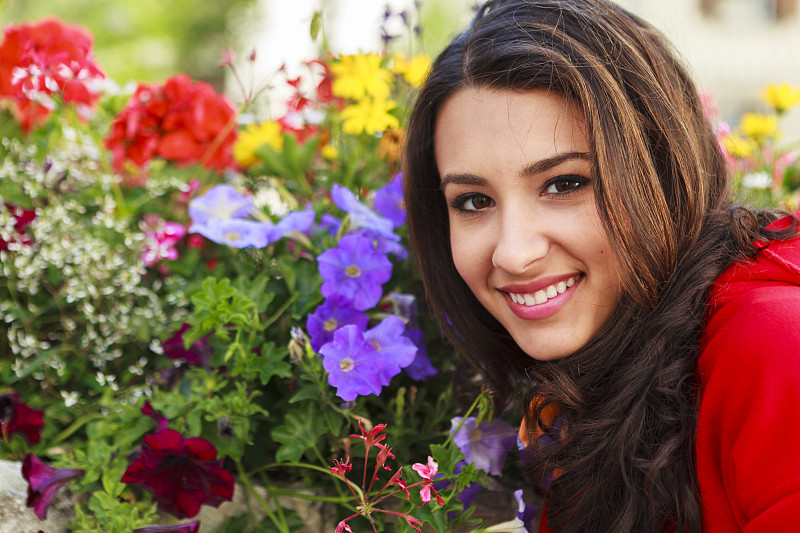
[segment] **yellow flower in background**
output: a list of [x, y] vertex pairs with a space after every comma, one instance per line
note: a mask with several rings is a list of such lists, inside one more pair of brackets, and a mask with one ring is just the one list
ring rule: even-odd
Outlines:
[[338, 159], [339, 155], [338, 149], [334, 146], [330, 144], [325, 144], [320, 151], [322, 157], [328, 160], [334, 160]]
[[425, 80], [429, 71], [431, 65], [431, 61], [428, 55], [423, 53], [415, 56], [410, 59], [401, 54], [395, 54], [392, 70], [395, 74], [401, 75], [409, 84], [416, 88], [421, 87]]
[[768, 85], [762, 92], [762, 96], [766, 103], [772, 107], [776, 113], [781, 114], [800, 103], [800, 88], [794, 87], [785, 82], [777, 85]]
[[381, 56], [376, 53], [367, 53], [369, 54], [342, 55], [337, 62], [333, 63], [330, 68], [334, 75], [332, 90], [335, 95], [342, 98], [348, 98], [359, 100], [368, 95], [384, 100], [388, 98], [390, 92], [392, 75], [389, 71], [381, 67]]
[[281, 125], [276, 121], [272, 120], [257, 124], [250, 124], [244, 130], [239, 132], [237, 139], [233, 147], [233, 154], [234, 158], [238, 164], [244, 167], [248, 167], [258, 162], [259, 158], [255, 153], [257, 149], [266, 144], [277, 151], [282, 150], [283, 144], [283, 135], [281, 129]]
[[378, 156], [390, 163], [396, 163], [400, 160], [405, 136], [403, 129], [389, 129], [384, 131], [379, 144], [378, 151]]
[[732, 133], [724, 137], [722, 141], [725, 149], [727, 153], [737, 158], [748, 158], [755, 154], [758, 148], [757, 143], [752, 138], [748, 138]]
[[750, 112], [744, 114], [739, 125], [739, 129], [743, 135], [750, 137], [757, 143], [763, 143], [766, 139], [778, 136], [778, 117], [775, 115], [768, 115], [760, 113], [754, 113]]
[[389, 129], [399, 127], [399, 119], [388, 112], [397, 106], [394, 101], [390, 100], [374, 98], [367, 98], [347, 107], [341, 111], [341, 116], [343, 120], [342, 130], [346, 133], [354, 135], [358, 135], [362, 133], [366, 133], [371, 135]]

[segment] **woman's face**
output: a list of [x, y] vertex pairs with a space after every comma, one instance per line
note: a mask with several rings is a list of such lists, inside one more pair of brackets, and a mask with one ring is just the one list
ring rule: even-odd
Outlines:
[[445, 102], [437, 119], [435, 135], [436, 160], [449, 213], [450, 243], [456, 269], [483, 306], [504, 326], [524, 352], [540, 361], [564, 357], [583, 347], [600, 330], [618, 304], [621, 286], [617, 266], [599, 217], [593, 194], [589, 148], [582, 111], [561, 96], [541, 90], [521, 93], [504, 90], [467, 88], [458, 92]]

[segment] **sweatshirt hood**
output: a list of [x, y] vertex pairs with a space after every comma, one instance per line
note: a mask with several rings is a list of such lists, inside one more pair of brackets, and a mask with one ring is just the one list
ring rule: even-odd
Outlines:
[[[768, 244], [764, 243], [756, 243], [762, 247], [753, 260], [737, 262], [728, 267], [712, 286], [708, 299], [708, 319], [717, 313], [724, 305], [743, 293], [764, 286], [773, 286], [777, 284], [800, 285], [800, 247], [797, 243], [796, 238], [772, 241]], [[791, 228], [791, 217], [784, 217], [769, 225], [767, 229], [778, 230]]]

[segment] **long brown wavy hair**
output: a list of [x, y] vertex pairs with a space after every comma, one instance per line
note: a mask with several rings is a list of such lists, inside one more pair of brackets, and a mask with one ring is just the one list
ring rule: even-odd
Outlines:
[[[412, 252], [420, 268], [430, 304], [449, 340], [485, 377], [501, 404], [514, 396], [527, 377], [529, 402], [537, 407], [525, 415], [532, 428], [545, 404], [556, 403], [568, 431], [555, 447], [533, 450], [525, 471], [535, 481], [556, 468], [565, 471], [552, 485], [547, 498], [549, 525], [560, 532], [624, 532], [701, 531], [701, 513], [694, 453], [697, 400], [696, 366], [709, 286], [732, 261], [755, 255], [754, 239], [786, 237], [763, 229], [776, 215], [732, 206], [726, 164], [691, 77], [661, 33], [640, 18], [605, 0], [489, 0], [479, 11], [468, 29], [456, 37], [436, 60], [412, 110], [404, 153], [405, 193]], [[518, 347], [502, 326], [481, 306], [456, 271], [450, 250], [448, 214], [435, 161], [434, 132], [439, 109], [454, 93], [467, 87], [523, 91], [547, 88], [575, 102], [584, 113], [591, 152], [594, 194], [602, 223], [620, 265], [623, 289], [620, 304], [601, 331], [584, 348], [564, 359], [544, 362], [531, 359]]]

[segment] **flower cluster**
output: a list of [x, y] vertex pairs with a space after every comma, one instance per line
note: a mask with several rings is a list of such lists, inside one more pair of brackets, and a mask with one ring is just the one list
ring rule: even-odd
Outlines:
[[123, 110], [118, 114], [111, 125], [111, 130], [105, 141], [105, 145], [112, 153], [115, 168], [122, 169], [127, 160], [139, 167], [145, 167], [150, 160], [157, 156], [183, 165], [198, 163], [221, 172], [233, 164], [231, 147], [236, 138], [234, 108], [224, 96], [218, 95], [210, 85], [204, 82], [195, 82], [187, 74], [179, 74], [169, 78], [162, 84], [139, 84]]
[[[494, 473], [503, 463], [490, 437], [498, 426], [476, 426], [468, 448], [460, 432], [448, 437], [449, 420], [461, 412], [452, 391], [459, 379], [470, 379], [417, 302], [421, 284], [407, 257], [403, 184], [397, 155], [403, 138], [404, 109], [427, 70], [428, 59], [382, 52], [344, 56], [328, 53], [277, 73], [291, 91], [279, 116], [260, 115], [259, 90], [242, 89], [240, 103], [185, 74], [119, 91], [111, 81], [101, 86], [102, 72], [94, 63], [87, 31], [55, 21], [6, 28], [6, 35], [28, 35], [25, 54], [2, 55], [0, 86], [15, 88], [8, 99], [22, 127], [4, 129], [0, 141], [0, 316], [0, 372], [15, 389], [0, 391], [0, 456], [21, 461], [30, 489], [29, 504], [41, 518], [62, 485], [80, 493], [69, 528], [74, 533], [197, 532], [200, 507], [222, 505], [240, 490], [259, 508], [228, 519], [224, 529], [295, 530], [302, 519], [290, 506], [293, 500], [314, 498], [353, 513], [339, 485], [343, 477], [359, 499], [358, 516], [400, 516], [399, 527], [448, 529], [468, 517], [455, 495], [481, 484], [484, 467]], [[355, 423], [366, 446], [365, 462], [342, 460], [327, 469], [327, 456], [349, 457]], [[403, 445], [393, 450], [385, 443], [385, 427], [367, 421], [393, 419]], [[22, 115], [47, 102], [47, 121]], [[232, 51], [220, 63], [241, 81]], [[394, 469], [385, 483], [378, 483], [391, 461], [414, 466]], [[166, 514], [187, 522], [162, 526]], [[387, 509], [377, 509], [388, 495], [398, 496]], [[340, 531], [352, 530], [355, 518], [341, 521]], [[361, 489], [348, 480], [352, 474], [362, 478]], [[82, 121], [91, 105], [98, 111]], [[491, 409], [481, 404], [479, 418]]]
[[796, 193], [800, 187], [800, 151], [779, 145], [781, 138], [780, 121], [794, 107], [800, 103], [800, 88], [783, 83], [766, 86], [760, 95], [768, 108], [768, 112], [747, 112], [742, 115], [738, 125], [734, 128], [719, 120], [714, 110], [710, 109], [709, 115], [716, 123], [722, 149], [734, 174], [734, 184], [738, 192], [744, 194], [752, 204], [768, 206], [785, 204], [794, 211], [800, 203]]
[[81, 27], [67, 24], [55, 18], [48, 18], [35, 23], [9, 26], [5, 29], [0, 47], [0, 99], [9, 98], [15, 105], [14, 109], [23, 128], [28, 131], [45, 119], [56, 106], [54, 98], [59, 97], [63, 102], [76, 104], [81, 115], [86, 117], [99, 98], [104, 74], [96, 62], [92, 52], [92, 36]]

